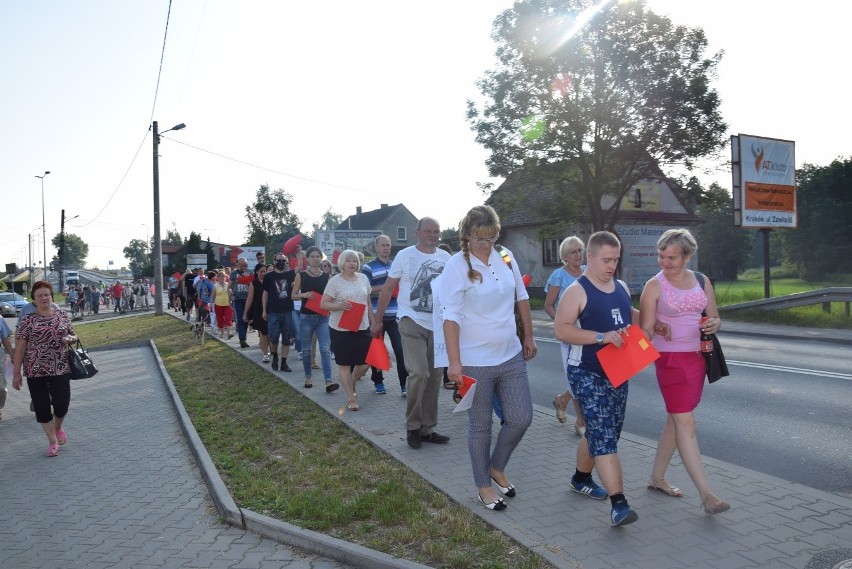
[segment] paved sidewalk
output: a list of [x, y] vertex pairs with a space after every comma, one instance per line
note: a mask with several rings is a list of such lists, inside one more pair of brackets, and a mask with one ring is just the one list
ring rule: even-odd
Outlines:
[[128, 568], [250, 568], [331, 569], [345, 566], [222, 523], [209, 497], [208, 490], [188, 446], [150, 347], [92, 352], [100, 371], [94, 378], [72, 382], [72, 403], [65, 425], [69, 439], [57, 458], [45, 458], [46, 438], [28, 408], [29, 396], [25, 386], [20, 392], [10, 390], [0, 427], [2, 447], [0, 454], [0, 567], [5, 569]]
[[[509, 463], [507, 474], [519, 492], [504, 512], [487, 511], [476, 501], [467, 446], [467, 414], [454, 414], [450, 391], [442, 389], [438, 432], [452, 437], [448, 445], [425, 445], [416, 451], [406, 446], [404, 422], [405, 405], [394, 370], [385, 374], [386, 395], [376, 395], [368, 378], [358, 384], [360, 411], [347, 412], [343, 390], [328, 395], [321, 389], [303, 389], [304, 373], [294, 353], [288, 358], [293, 373], [272, 372], [367, 439], [500, 530], [544, 556], [557, 567], [610, 568], [735, 568], [758, 567], [803, 568], [831, 567], [837, 562], [852, 557], [852, 500], [705, 457], [706, 472], [717, 494], [732, 504], [732, 510], [716, 517], [703, 514], [696, 492], [676, 455], [667, 475], [688, 494], [679, 500], [647, 489], [646, 485], [657, 443], [625, 432], [618, 447], [624, 469], [626, 495], [641, 517], [637, 523], [620, 529], [609, 526], [609, 501], [595, 501], [567, 490], [568, 481], [573, 472], [577, 439], [569, 425], [558, 425], [552, 409], [536, 406], [533, 423]], [[239, 349], [234, 339], [226, 343], [262, 367], [256, 336], [250, 336], [248, 349]]]
[[[274, 372], [262, 362], [255, 335], [249, 337], [249, 349], [240, 349], [235, 338], [225, 343], [333, 414], [358, 433], [503, 532], [542, 555], [557, 567], [706, 568], [772, 567], [818, 569], [852, 558], [852, 500], [775, 478], [709, 458], [705, 459], [708, 475], [718, 494], [733, 504], [730, 512], [714, 517], [704, 515], [682, 465], [675, 459], [668, 477], [688, 492], [686, 498], [674, 499], [644, 487], [657, 443], [625, 432], [620, 443], [627, 495], [641, 517], [637, 523], [620, 529], [608, 526], [609, 501], [597, 502], [567, 491], [577, 440], [570, 426], [557, 424], [551, 408], [536, 407], [533, 422], [506, 470], [519, 493], [505, 512], [488, 512], [476, 500], [466, 442], [467, 415], [452, 413], [451, 391], [442, 390], [438, 431], [453, 438], [448, 445], [425, 445], [415, 452], [405, 442], [404, 405], [394, 371], [386, 373], [387, 395], [375, 395], [368, 379], [358, 384], [360, 412], [346, 412], [343, 390], [328, 395], [321, 389], [304, 390], [300, 363], [294, 353], [288, 359], [293, 373]], [[4, 453], [0, 453], [0, 511], [6, 524], [0, 524], [0, 567], [83, 567], [236, 567], [332, 568], [345, 566], [224, 525], [219, 520], [157, 368], [156, 359], [147, 347], [96, 352], [100, 372], [95, 378], [74, 383], [72, 405], [67, 424], [70, 441], [56, 459], [43, 458], [45, 439], [28, 408], [26, 391], [10, 393], [0, 430]]]

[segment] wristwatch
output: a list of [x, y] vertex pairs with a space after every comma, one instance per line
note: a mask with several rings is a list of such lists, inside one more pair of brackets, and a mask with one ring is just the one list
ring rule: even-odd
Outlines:
[[604, 337], [605, 337], [603, 333], [598, 333], [595, 337], [595, 341], [596, 341], [598, 345], [603, 345], [604, 341]]

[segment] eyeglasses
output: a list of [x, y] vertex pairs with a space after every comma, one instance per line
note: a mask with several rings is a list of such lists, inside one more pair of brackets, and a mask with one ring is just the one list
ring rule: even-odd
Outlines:
[[571, 250], [567, 251], [567, 254], [570, 255], [582, 254], [586, 251], [583, 249], [574, 249], [576, 250]]
[[486, 245], [484, 244], [493, 245], [499, 238], [500, 236], [498, 232], [494, 237], [490, 238], [473, 238], [473, 241], [478, 245]]

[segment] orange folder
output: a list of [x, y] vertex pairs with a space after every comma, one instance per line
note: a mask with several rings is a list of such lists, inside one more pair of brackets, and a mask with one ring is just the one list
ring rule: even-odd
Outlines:
[[366, 363], [378, 369], [386, 371], [390, 370], [390, 360], [388, 351], [383, 339], [384, 338], [372, 338], [365, 362]]
[[597, 352], [597, 356], [605, 372], [607, 377], [614, 387], [618, 387], [632, 377], [659, 358], [659, 354], [639, 327], [635, 324], [628, 326], [627, 335], [623, 335], [625, 343], [620, 349], [610, 343]]
[[304, 301], [306, 307], [312, 311], [323, 316], [328, 316], [329, 312], [321, 308], [320, 304], [322, 299], [323, 295], [319, 294], [315, 292], [312, 297]]
[[365, 310], [367, 304], [363, 304], [350, 301], [352, 308], [348, 310], [343, 311], [339, 324], [340, 327], [354, 332], [359, 330]]

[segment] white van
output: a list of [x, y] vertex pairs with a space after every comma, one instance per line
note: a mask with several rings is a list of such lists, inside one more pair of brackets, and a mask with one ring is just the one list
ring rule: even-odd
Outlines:
[[74, 285], [79, 284], [80, 280], [78, 271], [74, 270], [66, 270], [65, 273], [66, 285]]

